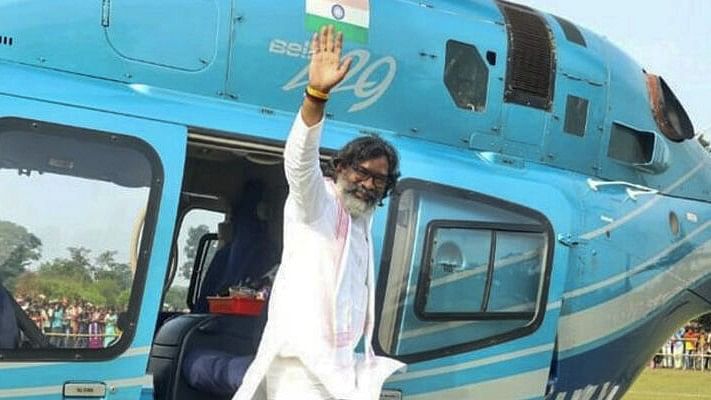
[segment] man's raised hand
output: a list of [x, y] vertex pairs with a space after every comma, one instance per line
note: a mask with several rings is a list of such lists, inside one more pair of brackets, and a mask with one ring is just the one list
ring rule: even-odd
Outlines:
[[340, 32], [336, 34], [334, 27], [330, 25], [326, 27], [322, 27], [319, 33], [315, 33], [312, 40], [312, 51], [313, 53], [309, 69], [309, 84], [312, 88], [324, 93], [328, 93], [343, 80], [349, 69], [351, 64], [350, 57], [342, 62], [340, 61], [343, 43], [343, 34]]

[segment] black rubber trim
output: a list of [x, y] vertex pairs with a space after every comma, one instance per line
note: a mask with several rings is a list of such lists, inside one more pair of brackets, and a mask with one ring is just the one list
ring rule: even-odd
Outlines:
[[487, 311], [490, 298], [492, 282], [493, 278], [497, 239], [496, 231], [491, 230], [491, 243], [489, 255], [489, 261], [487, 267], [487, 274], [484, 293], [481, 307], [480, 311], [485, 312]]
[[218, 240], [218, 233], [206, 233], [200, 238], [196, 255], [193, 266], [193, 270], [189, 284], [187, 304], [190, 310], [193, 311], [194, 306], [197, 299], [198, 291], [202, 283], [203, 270], [209, 266], [205, 266], [205, 260], [207, 253], [205, 246], [205, 242]]

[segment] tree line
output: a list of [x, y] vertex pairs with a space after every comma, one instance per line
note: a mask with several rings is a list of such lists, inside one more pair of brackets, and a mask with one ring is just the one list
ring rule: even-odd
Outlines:
[[105, 251], [93, 257], [89, 249], [82, 247], [69, 247], [67, 256], [43, 262], [36, 268], [28, 268], [42, 258], [42, 241], [24, 227], [8, 221], [0, 221], [0, 282], [16, 297], [56, 299], [82, 299], [97, 305], [125, 309], [128, 303], [133, 277], [129, 264], [115, 261], [117, 251]]

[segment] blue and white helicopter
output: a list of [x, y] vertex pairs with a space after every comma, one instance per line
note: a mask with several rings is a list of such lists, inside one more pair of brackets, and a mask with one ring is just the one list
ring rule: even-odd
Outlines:
[[[328, 21], [347, 33], [346, 53], [354, 59], [351, 71], [330, 101], [323, 145], [324, 161], [348, 140], [363, 134], [380, 134], [400, 150], [403, 177], [391, 198], [376, 214], [374, 227], [378, 272], [376, 349], [408, 363], [408, 370], [387, 380], [382, 399], [494, 399], [619, 400], [652, 356], [681, 324], [711, 310], [711, 158], [698, 142], [683, 106], [663, 79], [648, 72], [608, 41], [559, 17], [501, 0], [321, 0], [264, 2], [253, 0], [147, 0], [55, 1], [24, 0], [0, 3], [0, 220], [40, 224], [40, 202], [57, 219], [82, 203], [80, 212], [62, 219], [56, 238], [67, 238], [84, 226], [99, 226], [96, 236], [124, 238], [133, 270], [130, 297], [119, 319], [121, 337], [108, 347], [80, 348], [53, 344], [19, 307], [14, 307], [26, 344], [0, 351], [0, 399], [106, 398], [111, 400], [217, 398], [188, 387], [180, 370], [188, 349], [203, 347], [249, 354], [255, 318], [204, 313], [164, 313], [160, 304], [177, 271], [174, 248], [184, 215], [197, 208], [230, 214], [243, 182], [259, 180], [264, 186], [263, 215], [273, 242], [281, 243], [281, 208], [287, 189], [280, 162], [284, 141], [306, 85], [309, 28]], [[194, 266], [189, 303], [197, 297], [212, 236], [205, 236]], [[111, 204], [112, 213], [96, 211], [100, 204]]]

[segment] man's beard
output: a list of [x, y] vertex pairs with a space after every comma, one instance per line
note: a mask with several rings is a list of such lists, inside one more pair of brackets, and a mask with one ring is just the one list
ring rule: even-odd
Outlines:
[[[355, 183], [349, 182], [346, 178], [341, 176], [336, 180], [336, 185], [345, 209], [353, 218], [357, 218], [371, 212], [375, 207], [379, 200], [377, 192], [373, 190], [369, 190]], [[361, 195], [364, 199], [356, 196], [356, 194]]]

